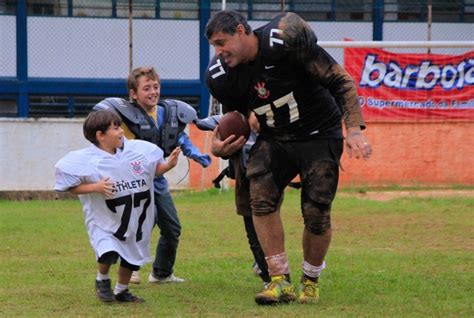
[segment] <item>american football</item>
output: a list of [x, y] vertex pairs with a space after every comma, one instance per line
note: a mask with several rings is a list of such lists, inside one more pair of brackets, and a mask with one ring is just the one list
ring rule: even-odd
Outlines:
[[244, 115], [237, 111], [233, 111], [227, 113], [223, 115], [219, 122], [218, 126], [218, 130], [219, 136], [221, 140], [225, 140], [227, 138], [231, 135], [235, 135], [237, 137], [244, 136], [245, 139], [248, 139], [250, 132], [250, 127], [247, 119]]

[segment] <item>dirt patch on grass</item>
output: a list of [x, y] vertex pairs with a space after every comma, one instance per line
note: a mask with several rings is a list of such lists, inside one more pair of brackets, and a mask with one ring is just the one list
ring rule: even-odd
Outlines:
[[[358, 197], [362, 199], [366, 199], [378, 201], [388, 201], [399, 198], [408, 197], [421, 197], [425, 198], [429, 197], [438, 198], [461, 197], [474, 197], [474, 189], [461, 190], [449, 189], [437, 189], [435, 190], [410, 190], [388, 191], [379, 190], [355, 192], [347, 192], [341, 191], [336, 195], [339, 197]], [[68, 192], [42, 191], [0, 191], [0, 199], [15, 200], [21, 201], [22, 200], [52, 200], [73, 199], [77, 199], [77, 195], [72, 194]], [[180, 191], [172, 191], [176, 193]]]
[[445, 189], [439, 190], [419, 190], [397, 191], [380, 191], [352, 192], [348, 193], [340, 192], [337, 196], [355, 196], [364, 199], [379, 201], [389, 201], [394, 199], [406, 197], [435, 198], [465, 197], [474, 197], [474, 190], [465, 190]]
[[20, 201], [31, 200], [56, 200], [73, 199], [77, 199], [77, 195], [67, 192], [43, 191], [0, 191], [0, 199]]

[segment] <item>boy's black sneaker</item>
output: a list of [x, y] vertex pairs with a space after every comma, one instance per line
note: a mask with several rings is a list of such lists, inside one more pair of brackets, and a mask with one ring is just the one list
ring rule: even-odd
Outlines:
[[96, 294], [99, 299], [103, 302], [111, 302], [115, 301], [115, 297], [111, 288], [111, 281], [112, 280], [109, 279], [105, 280], [101, 280], [103, 281], [96, 280]]
[[128, 289], [126, 289], [120, 293], [115, 295], [115, 300], [119, 302], [124, 302], [141, 303], [145, 301], [144, 299], [136, 296], [130, 293]]

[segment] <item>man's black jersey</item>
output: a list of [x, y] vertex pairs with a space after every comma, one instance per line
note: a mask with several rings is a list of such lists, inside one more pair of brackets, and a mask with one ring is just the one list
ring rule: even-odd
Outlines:
[[347, 126], [364, 126], [353, 81], [340, 65], [323, 49], [317, 45], [317, 38], [307, 23], [294, 13], [287, 13], [277, 16], [269, 23], [253, 31], [259, 40], [258, 56], [252, 63], [240, 64], [233, 68], [228, 67], [223, 59], [216, 56], [211, 60], [206, 75], [206, 81], [211, 93], [223, 106], [224, 113], [234, 109], [246, 114], [251, 110], [255, 112], [260, 124], [260, 135], [268, 135], [280, 140], [305, 140], [313, 138], [342, 138], [341, 120], [343, 113]]

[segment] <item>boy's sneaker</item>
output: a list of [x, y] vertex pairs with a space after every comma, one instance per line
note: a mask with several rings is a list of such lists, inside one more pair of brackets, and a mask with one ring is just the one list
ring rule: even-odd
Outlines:
[[143, 303], [144, 301], [144, 299], [136, 296], [130, 293], [128, 289], [127, 289], [115, 295], [115, 300], [119, 302], [124, 302], [139, 303]]
[[133, 271], [130, 279], [130, 283], [135, 284], [140, 284], [141, 282], [140, 276], [138, 271]]
[[151, 283], [159, 283], [157, 284], [164, 283], [180, 283], [185, 282], [185, 279], [178, 277], [174, 276], [174, 274], [170, 274], [169, 276], [161, 278], [160, 277], [156, 277], [153, 273], [153, 272], [149, 274], [148, 281]]
[[271, 305], [281, 303], [286, 303], [290, 302], [295, 301], [296, 297], [294, 288], [284, 275], [280, 275], [276, 276], [271, 276], [272, 281], [264, 288], [264, 290], [256, 295], [255, 298], [256, 303], [260, 305]]
[[300, 303], [305, 304], [314, 303], [318, 302], [319, 298], [319, 284], [316, 282], [314, 282], [306, 277], [303, 276], [299, 287], [299, 296], [298, 298]]
[[96, 280], [95, 284], [96, 286], [96, 294], [99, 300], [103, 302], [112, 302], [116, 299], [111, 288], [111, 281], [112, 280], [109, 279], [105, 280], [101, 280], [103, 281]]

